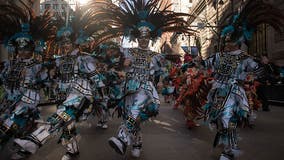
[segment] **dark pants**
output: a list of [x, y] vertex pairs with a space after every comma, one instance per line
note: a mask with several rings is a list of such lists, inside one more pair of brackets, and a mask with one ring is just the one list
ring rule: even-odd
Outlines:
[[160, 79], [160, 75], [158, 75], [154, 77], [154, 86], [157, 87], [158, 82], [159, 84]]
[[261, 100], [262, 104], [262, 109], [265, 110], [269, 110], [269, 107], [268, 98], [266, 94], [267, 86], [262, 84], [262, 85], [259, 86], [257, 90], [257, 95], [259, 100]]

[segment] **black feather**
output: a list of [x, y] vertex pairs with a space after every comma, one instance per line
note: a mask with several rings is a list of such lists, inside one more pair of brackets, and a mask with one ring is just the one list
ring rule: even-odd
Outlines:
[[118, 6], [114, 4], [110, 1], [105, 0], [97, 2], [93, 1], [89, 5], [93, 7], [97, 7], [96, 18], [98, 22], [103, 23], [110, 24], [108, 25], [112, 27], [106, 31], [110, 34], [117, 35], [117, 36], [124, 35], [130, 35], [135, 38], [139, 37], [140, 33], [137, 26], [141, 21], [141, 17], [138, 16], [141, 15], [141, 11], [146, 11], [145, 21], [146, 21], [156, 27], [151, 32], [151, 38], [155, 38], [159, 36], [159, 31], [164, 32], [183, 32], [191, 34], [195, 31], [190, 30], [184, 17], [192, 16], [184, 13], [177, 13], [169, 10], [172, 4], [167, 3], [164, 7], [161, 0], [147, 0], [149, 1], [141, 0], [122, 0]]

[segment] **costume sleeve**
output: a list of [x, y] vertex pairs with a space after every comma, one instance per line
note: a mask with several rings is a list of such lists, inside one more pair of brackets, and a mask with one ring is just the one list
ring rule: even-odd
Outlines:
[[205, 68], [209, 69], [210, 68], [214, 69], [216, 63], [217, 65], [219, 58], [220, 54], [218, 53], [214, 54], [216, 55], [210, 56], [210, 57], [206, 59], [201, 61], [201, 63]]
[[3, 64], [3, 68], [0, 72], [0, 78], [3, 82], [4, 81], [6, 74], [6, 73], [8, 70], [10, 63], [9, 65], [9, 61], [4, 61]]
[[124, 48], [122, 49], [121, 49], [124, 57], [127, 59], [133, 59], [133, 57], [130, 52], [130, 49], [128, 48]]
[[164, 57], [160, 54], [156, 54], [158, 55], [153, 56], [152, 61], [150, 65], [151, 71], [151, 75], [155, 74], [153, 73], [158, 73], [162, 72], [162, 63], [161, 63]]
[[[129, 59], [131, 60], [132, 63], [134, 60], [134, 58], [132, 54], [131, 53], [130, 49], [128, 48], [123, 48], [122, 51], [124, 58], [124, 60]], [[129, 67], [123, 67], [123, 70], [127, 72], [131, 72], [131, 66], [130, 68], [131, 64]], [[124, 63], [123, 61], [122, 63]]]
[[[104, 87], [105, 86], [103, 82], [103, 77], [101, 77], [99, 73], [98, 73], [96, 69], [94, 57], [93, 59], [91, 56], [87, 56], [81, 57], [80, 55], [79, 66], [80, 64], [79, 69], [87, 74], [91, 82], [95, 84], [96, 86], [100, 88], [100, 87]], [[84, 68], [81, 68], [82, 67]]]
[[253, 60], [253, 59], [249, 57], [249, 58], [246, 59], [246, 67], [247, 65], [246, 70], [248, 72], [252, 72], [258, 69], [259, 67], [258, 63]]

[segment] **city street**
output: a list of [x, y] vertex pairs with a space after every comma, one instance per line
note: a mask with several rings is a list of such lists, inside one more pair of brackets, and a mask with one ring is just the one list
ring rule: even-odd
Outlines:
[[[0, 160], [20, 159], [29, 160], [148, 160], [217, 160], [221, 159], [240, 160], [284, 160], [284, 95], [284, 0], [68, 0], [0, 0]], [[128, 121], [124, 124], [112, 108], [106, 127], [105, 123], [107, 115], [94, 115], [104, 107], [124, 106], [121, 115]], [[140, 124], [142, 135], [142, 152], [139, 158], [140, 140]], [[162, 102], [157, 117], [158, 102], [158, 93]], [[249, 112], [262, 106], [255, 115]], [[208, 119], [218, 127], [209, 124], [203, 120]], [[206, 115], [201, 108], [205, 103]], [[125, 151], [126, 141], [131, 144]], [[235, 155], [239, 146], [241, 154]], [[163, 101], [173, 100], [177, 102], [167, 103]], [[125, 155], [120, 156], [113, 148]], [[139, 123], [151, 116], [147, 122]], [[96, 104], [93, 108], [88, 104]], [[134, 150], [131, 155], [132, 146]]]
[[[212, 149], [212, 143], [214, 135], [206, 125], [200, 122], [201, 126], [192, 130], [188, 130], [184, 124], [182, 111], [178, 110], [173, 110], [170, 105], [163, 103], [160, 109], [160, 113], [157, 118], [145, 123], [142, 128], [143, 134], [143, 151], [140, 159], [143, 160], [200, 160], [217, 160], [219, 151], [218, 149]], [[256, 127], [253, 129], [245, 128], [240, 131], [240, 148], [244, 151], [241, 157], [237, 159], [244, 160], [270, 160], [281, 159], [284, 146], [284, 141], [283, 137], [284, 131], [284, 108], [273, 106], [270, 112], [265, 112], [259, 111], [256, 123]], [[109, 124], [109, 129], [105, 130], [96, 127], [96, 120], [95, 118], [79, 124], [79, 129], [82, 137], [80, 143], [80, 155], [79, 160], [120, 160], [125, 159], [132, 160], [130, 154], [126, 157], [119, 156], [108, 146], [107, 139], [115, 134], [121, 120], [115, 119], [111, 120]], [[30, 157], [30, 160], [59, 160], [65, 151], [61, 145], [57, 143], [58, 137], [55, 137], [50, 140], [34, 155]], [[3, 160], [9, 159], [9, 147], [6, 147], [0, 154], [0, 159]], [[51, 106], [46, 106], [42, 108], [42, 112], [45, 116], [54, 111], [55, 107]]]

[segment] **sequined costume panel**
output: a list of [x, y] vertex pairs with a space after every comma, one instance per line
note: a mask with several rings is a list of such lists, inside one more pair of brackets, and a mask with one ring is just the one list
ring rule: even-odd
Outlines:
[[212, 86], [207, 97], [208, 102], [205, 106], [206, 111], [208, 114], [210, 123], [216, 124], [217, 128], [217, 133], [214, 142], [214, 146], [221, 144], [225, 145], [225, 149], [231, 149], [237, 147], [236, 127], [239, 122], [244, 119], [248, 118], [249, 114], [249, 105], [247, 97], [244, 89], [243, 84], [248, 74], [251, 72], [257, 71], [259, 68], [257, 63], [253, 61], [253, 59], [246, 55], [240, 50], [224, 53], [218, 53], [205, 61], [205, 66], [213, 69], [215, 81]]
[[129, 58], [132, 62], [131, 66], [127, 69], [126, 80], [126, 85], [125, 92], [135, 92], [141, 90], [139, 89], [147, 90], [145, 91], [150, 93], [149, 94], [155, 103], [160, 103], [158, 94], [153, 84], [153, 78], [155, 71], [155, 66], [157, 69], [154, 57], [158, 55], [149, 50], [143, 50], [136, 48], [133, 49], [129, 49], [127, 52], [125, 57]]

